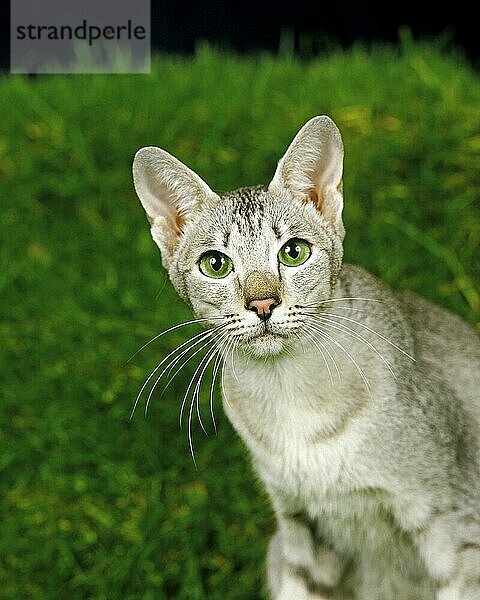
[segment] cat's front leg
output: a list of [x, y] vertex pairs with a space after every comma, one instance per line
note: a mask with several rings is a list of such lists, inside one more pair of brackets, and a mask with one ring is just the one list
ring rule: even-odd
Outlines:
[[480, 600], [480, 544], [470, 545], [468, 542], [464, 547], [459, 549], [456, 554], [456, 566], [449, 578], [444, 581], [439, 581], [436, 600]]
[[477, 515], [463, 515], [460, 519], [454, 512], [435, 516], [432, 522], [418, 537], [417, 541], [427, 567], [437, 585], [437, 591], [436, 600], [480, 600], [480, 522]]
[[278, 513], [278, 530], [270, 543], [267, 563], [268, 581], [271, 595], [274, 600], [326, 600], [331, 598], [340, 574], [340, 567], [338, 559], [334, 552], [320, 543], [315, 538], [312, 529], [305, 517], [300, 514], [287, 515]]

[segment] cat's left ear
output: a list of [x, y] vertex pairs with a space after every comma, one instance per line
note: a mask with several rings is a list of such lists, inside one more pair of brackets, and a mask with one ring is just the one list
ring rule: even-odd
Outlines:
[[309, 120], [299, 131], [278, 164], [275, 174], [269, 186], [269, 191], [274, 194], [283, 192], [304, 201], [310, 201], [333, 227], [340, 238], [344, 238], [345, 232], [342, 220], [343, 199], [342, 190], [343, 160], [344, 151], [340, 133], [334, 122], [327, 116], [318, 116]]
[[163, 149], [151, 146], [140, 149], [136, 154], [133, 163], [133, 175], [135, 190], [147, 214], [148, 219], [151, 225], [151, 235], [161, 250], [163, 263], [168, 266], [169, 259], [175, 248], [191, 213], [209, 198], [217, 196], [199, 176], [180, 161]]

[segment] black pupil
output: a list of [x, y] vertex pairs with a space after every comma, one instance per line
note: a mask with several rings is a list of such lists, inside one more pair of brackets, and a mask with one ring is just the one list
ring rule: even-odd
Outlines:
[[225, 261], [224, 257], [220, 254], [216, 253], [211, 255], [210, 260], [210, 264], [213, 270], [217, 272], [220, 270], [223, 265]]
[[297, 258], [301, 251], [301, 249], [298, 244], [293, 244], [289, 243], [286, 247], [285, 250], [288, 255], [293, 259]]

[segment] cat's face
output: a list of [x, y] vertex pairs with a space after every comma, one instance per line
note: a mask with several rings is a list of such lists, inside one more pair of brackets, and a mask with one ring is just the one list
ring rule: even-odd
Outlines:
[[241, 346], [260, 356], [281, 351], [288, 348], [290, 341], [295, 340], [301, 319], [301, 307], [310, 306], [330, 297], [341, 260], [341, 246], [337, 237], [312, 204], [290, 199], [258, 188], [240, 190], [209, 202], [194, 215], [169, 265], [169, 274], [178, 292], [191, 306], [197, 318], [212, 317], [211, 325], [218, 325], [217, 317], [223, 317], [230, 322], [229, 333]]
[[208, 318], [208, 325], [218, 326], [224, 344], [234, 344], [255, 356], [266, 356], [287, 350], [302, 337], [304, 312], [330, 297], [341, 265], [343, 240], [341, 181], [343, 153], [340, 136], [333, 122], [324, 116], [308, 122], [297, 135], [280, 163], [269, 188], [246, 188], [221, 196], [213, 193], [199, 177], [164, 151], [156, 148], [146, 148], [138, 152], [134, 164], [135, 186], [152, 224], [152, 234], [161, 250], [163, 260], [173, 284], [181, 297], [190, 305], [198, 318]]

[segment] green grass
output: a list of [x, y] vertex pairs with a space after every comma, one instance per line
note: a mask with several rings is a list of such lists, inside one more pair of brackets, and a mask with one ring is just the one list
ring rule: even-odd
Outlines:
[[301, 124], [315, 114], [331, 114], [342, 131], [346, 148], [345, 177], [346, 260], [363, 265], [397, 289], [412, 289], [459, 314], [480, 328], [480, 85], [478, 76], [458, 55], [406, 41], [401, 51], [383, 48], [332, 52], [329, 56], [302, 63], [287, 57], [264, 56], [241, 58], [201, 48], [193, 59], [157, 57], [150, 76], [56, 76], [34, 79], [6, 76], [0, 79], [0, 105], [4, 115], [0, 129], [0, 235], [1, 351], [0, 464], [1, 474], [0, 597], [7, 599], [219, 600], [263, 598], [264, 552], [275, 523], [267, 500], [251, 472], [248, 456], [217, 405], [218, 434], [206, 438], [197, 426], [194, 432], [198, 471], [192, 464], [185, 430], [178, 429], [179, 403], [189, 375], [179, 376], [163, 398], [155, 397], [147, 420], [140, 409], [132, 422], [127, 421], [136, 393], [155, 363], [189, 334], [184, 329], [156, 341], [128, 362], [129, 357], [153, 334], [191, 316], [170, 288], [132, 187], [130, 171], [133, 153], [142, 145], [160, 144], [192, 167], [218, 191], [269, 180], [278, 159]]

